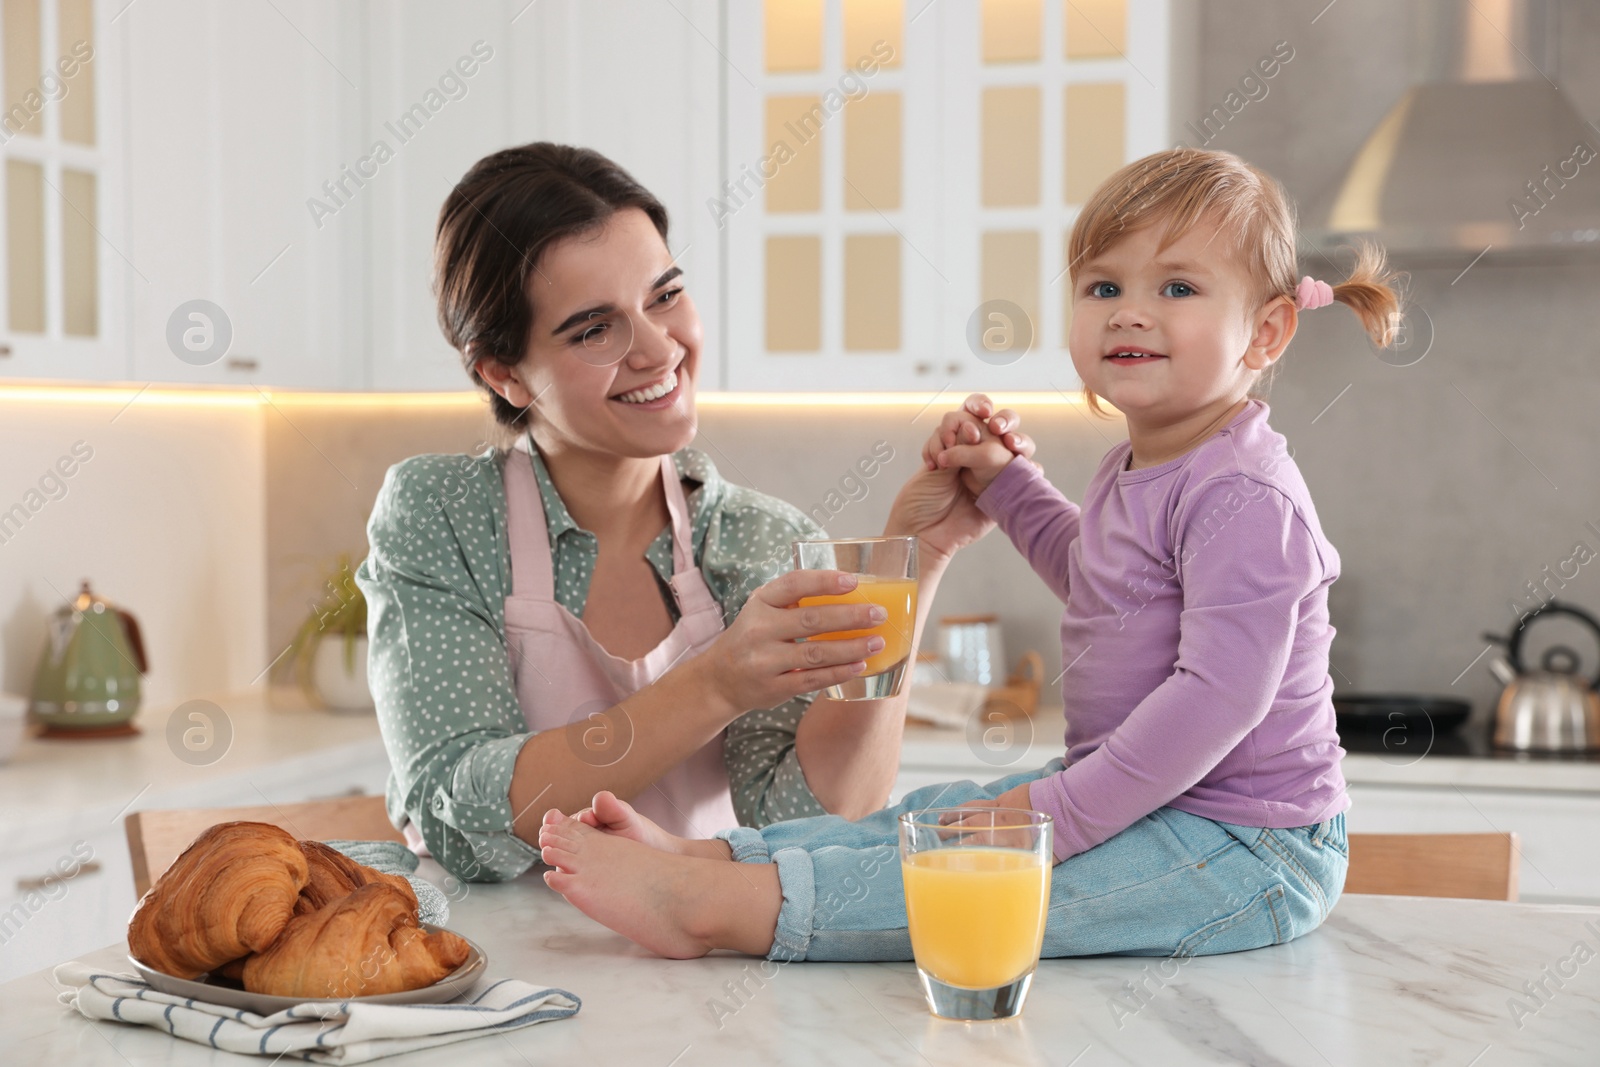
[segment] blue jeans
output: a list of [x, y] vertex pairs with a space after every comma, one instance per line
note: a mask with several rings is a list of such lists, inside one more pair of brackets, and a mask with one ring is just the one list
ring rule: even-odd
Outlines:
[[[1286, 942], [1319, 926], [1341, 893], [1349, 860], [1343, 814], [1311, 826], [1280, 830], [1232, 825], [1162, 807], [1095, 848], [1059, 863], [1053, 869], [1049, 915], [1041, 954], [1046, 957], [1110, 954], [1185, 957], [1238, 951]], [[1059, 771], [1065, 765], [1058, 759], [1042, 769], [1014, 774], [982, 786], [966, 781], [925, 787], [908, 794], [902, 802], [853, 822], [832, 815], [775, 823], [761, 830], [744, 827], [719, 832], [739, 862], [775, 862], [784, 896], [769, 959], [784, 960], [871, 961], [911, 959], [898, 850], [897, 816], [910, 811], [996, 797], [1019, 784]]]

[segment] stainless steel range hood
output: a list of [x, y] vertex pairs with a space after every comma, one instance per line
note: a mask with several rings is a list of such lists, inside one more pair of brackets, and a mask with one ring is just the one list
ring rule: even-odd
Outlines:
[[1557, 83], [1555, 9], [1543, 0], [1431, 0], [1418, 5], [1418, 29], [1426, 56], [1421, 80], [1402, 96], [1363, 144], [1331, 199], [1307, 212], [1308, 235], [1319, 244], [1366, 235], [1376, 237], [1398, 258], [1423, 259], [1462, 252], [1600, 254], [1600, 131], [1582, 119]]

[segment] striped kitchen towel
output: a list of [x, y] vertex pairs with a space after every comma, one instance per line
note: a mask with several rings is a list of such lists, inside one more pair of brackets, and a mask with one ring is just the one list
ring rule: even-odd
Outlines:
[[569, 1017], [577, 1013], [582, 1003], [570, 992], [509, 979], [493, 983], [467, 1000], [451, 1004], [398, 1005], [349, 1002], [321, 1007], [303, 1005], [267, 1016], [159, 992], [134, 975], [111, 974], [75, 961], [59, 965], [53, 973], [58, 984], [67, 986], [58, 999], [89, 1018], [146, 1025], [190, 1041], [228, 1051], [331, 1064], [354, 1064]]

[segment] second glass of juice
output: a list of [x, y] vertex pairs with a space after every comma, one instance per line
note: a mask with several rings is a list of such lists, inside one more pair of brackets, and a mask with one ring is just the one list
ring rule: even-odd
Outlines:
[[899, 817], [899, 841], [909, 937], [930, 1011], [941, 1017], [965, 1020], [1004, 1019], [1020, 1014], [1041, 950], [1051, 897], [1053, 819], [1030, 810], [998, 808], [945, 808], [908, 812]]
[[864, 674], [825, 690], [828, 697], [840, 700], [875, 700], [898, 695], [910, 671], [913, 654], [912, 641], [917, 608], [917, 540], [916, 536], [796, 541], [793, 546], [796, 569], [840, 570], [858, 575], [858, 586], [851, 592], [801, 598], [800, 604], [877, 604], [887, 611], [886, 621], [874, 627], [820, 634], [809, 640], [835, 640], [874, 635], [884, 638], [885, 648], [867, 658]]

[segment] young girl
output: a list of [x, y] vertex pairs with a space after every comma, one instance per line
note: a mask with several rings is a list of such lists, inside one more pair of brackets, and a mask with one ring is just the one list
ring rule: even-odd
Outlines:
[[1074, 299], [1069, 350], [1092, 406], [1102, 396], [1126, 416], [1130, 439], [1109, 451], [1079, 504], [1070, 503], [1021, 453], [1032, 452], [1011, 411], [994, 412], [982, 396], [946, 418], [924, 453], [931, 467], [960, 469], [963, 483], [1066, 605], [1062, 626], [1067, 754], [1048, 766], [980, 786], [968, 781], [924, 788], [857, 822], [826, 816], [721, 832], [714, 841], [670, 837], [606, 792], [576, 818], [548, 812], [539, 836], [548, 884], [589, 915], [662, 955], [685, 958], [723, 947], [779, 959], [876, 960], [911, 958], [896, 846], [896, 816], [909, 810], [956, 805], [1035, 809], [1053, 816], [1055, 866], [1043, 956], [1122, 953], [1185, 957], [1279, 944], [1316, 928], [1341, 893], [1348, 861], [1343, 812], [1348, 806], [1331, 701], [1327, 591], [1340, 569], [1300, 475], [1258, 394], [1293, 336], [1300, 313], [1338, 300], [1355, 310], [1376, 344], [1390, 343], [1399, 303], [1377, 250], [1363, 249], [1349, 278], [1336, 286], [1297, 276], [1292, 208], [1274, 180], [1229, 153], [1176, 148], [1129, 164], [1099, 188], [1075, 223], [1070, 246]]

